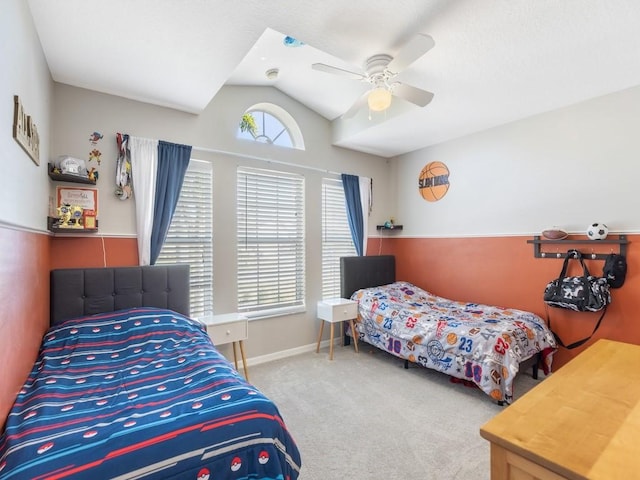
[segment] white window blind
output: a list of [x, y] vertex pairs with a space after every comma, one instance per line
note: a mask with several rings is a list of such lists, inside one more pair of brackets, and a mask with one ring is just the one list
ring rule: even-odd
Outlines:
[[347, 256], [355, 256], [356, 252], [348, 223], [344, 191], [341, 180], [328, 179], [324, 178], [322, 186], [322, 292], [323, 298], [340, 298], [340, 257]]
[[192, 159], [186, 172], [178, 203], [164, 244], [156, 264], [190, 264], [190, 309], [192, 317], [199, 317], [211, 313], [213, 309], [213, 263], [212, 200], [213, 180], [212, 165], [208, 162], [200, 161]]
[[237, 239], [238, 311], [263, 315], [278, 311], [304, 307], [305, 273], [304, 220], [304, 178], [300, 175], [268, 170], [240, 167], [237, 172]]

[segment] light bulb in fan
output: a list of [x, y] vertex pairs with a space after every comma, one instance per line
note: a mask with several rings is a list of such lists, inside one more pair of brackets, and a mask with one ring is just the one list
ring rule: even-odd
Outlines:
[[372, 90], [369, 94], [367, 100], [370, 111], [383, 111], [389, 108], [391, 104], [392, 95], [390, 90], [386, 88], [382, 87], [377, 87]]

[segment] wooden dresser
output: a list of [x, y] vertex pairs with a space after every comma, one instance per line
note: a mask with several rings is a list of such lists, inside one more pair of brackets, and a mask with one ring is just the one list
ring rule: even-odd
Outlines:
[[599, 340], [489, 421], [480, 430], [481, 436], [491, 442], [491, 480], [605, 479], [610, 480], [640, 478], [640, 346], [606, 340]]

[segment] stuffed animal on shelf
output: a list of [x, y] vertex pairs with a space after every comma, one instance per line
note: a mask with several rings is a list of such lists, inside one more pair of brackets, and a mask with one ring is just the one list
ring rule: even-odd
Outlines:
[[95, 167], [91, 167], [90, 171], [88, 172], [88, 176], [89, 180], [94, 181], [94, 182], [98, 180], [99, 172], [95, 170]]

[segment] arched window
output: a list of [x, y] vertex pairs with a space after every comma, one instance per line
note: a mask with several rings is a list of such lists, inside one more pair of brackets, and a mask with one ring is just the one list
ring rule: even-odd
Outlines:
[[290, 148], [294, 148], [304, 150], [304, 143], [301, 131], [296, 122], [290, 114], [280, 107], [276, 105], [268, 103], [260, 103], [253, 106], [246, 110], [241, 119], [238, 130], [238, 138], [250, 140]]

